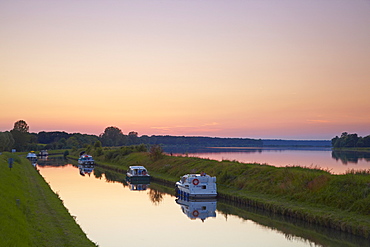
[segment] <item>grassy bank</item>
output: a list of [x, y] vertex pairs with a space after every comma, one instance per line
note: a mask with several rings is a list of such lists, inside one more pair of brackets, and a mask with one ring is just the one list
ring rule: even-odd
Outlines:
[[[303, 241], [311, 241], [319, 246], [338, 246], [345, 247], [368, 246], [369, 240], [365, 238], [355, 237], [354, 235], [336, 231], [330, 228], [317, 226], [298, 219], [295, 219], [249, 206], [243, 205], [237, 202], [233, 203], [228, 200], [223, 200], [222, 198], [218, 198], [217, 203], [217, 217], [225, 217], [227, 220], [231, 215], [239, 217], [245, 220], [251, 220], [262, 227], [275, 231], [277, 231], [284, 235], [288, 239], [303, 239]], [[150, 184], [150, 189], [147, 194], [151, 202], [156, 205], [160, 204], [164, 197], [163, 193], [175, 195], [175, 191], [172, 183], [162, 183], [154, 179]], [[126, 175], [121, 172], [116, 172], [111, 169], [100, 166], [96, 166], [94, 170], [94, 175], [96, 178], [100, 178], [104, 177], [106, 181], [122, 183], [124, 187], [127, 186], [126, 179], [125, 181]]]
[[[59, 198], [50, 188], [41, 176], [33, 167], [28, 160], [17, 155], [8, 153], [0, 154], [0, 223], [0, 246], [96, 246], [86, 236], [79, 226], [68, 212]], [[14, 166], [10, 169], [8, 165], [8, 157], [14, 158]]]
[[[368, 238], [370, 237], [370, 171], [353, 172], [343, 175], [334, 175], [327, 171], [297, 167], [286, 167], [280, 168], [266, 165], [254, 164], [246, 164], [233, 161], [217, 161], [192, 157], [181, 157], [165, 156], [153, 162], [148, 153], [128, 153], [126, 148], [112, 150], [106, 150], [95, 157], [102, 164], [121, 171], [125, 170], [131, 165], [140, 164], [145, 166], [154, 177], [166, 180], [174, 183], [182, 175], [188, 173], [198, 173], [202, 171], [217, 177], [218, 191], [221, 197], [281, 214], [302, 219], [306, 221], [318, 224]], [[94, 154], [94, 149], [90, 153]]]

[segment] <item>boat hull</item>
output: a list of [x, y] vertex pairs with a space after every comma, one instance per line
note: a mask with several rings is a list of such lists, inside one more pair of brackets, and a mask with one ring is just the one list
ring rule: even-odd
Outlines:
[[146, 175], [142, 176], [144, 175], [139, 176], [135, 175], [126, 174], [126, 179], [128, 182], [135, 183], [146, 184], [150, 183], [151, 177], [148, 175]]
[[78, 161], [78, 164], [81, 165], [94, 165], [95, 164], [94, 161]]
[[189, 198], [195, 198], [204, 199], [215, 198], [217, 197], [217, 193], [216, 191], [210, 192], [205, 192], [193, 191], [187, 187], [181, 186], [178, 182], [176, 185], [176, 192], [180, 197]]

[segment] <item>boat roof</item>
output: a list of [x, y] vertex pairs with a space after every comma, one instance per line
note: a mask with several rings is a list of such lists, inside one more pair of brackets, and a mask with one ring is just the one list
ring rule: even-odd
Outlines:
[[79, 157], [91, 157], [93, 156], [86, 154], [84, 154]]
[[201, 175], [203, 174], [186, 174], [181, 177], [211, 177], [211, 176], [207, 174]]
[[143, 166], [131, 166], [128, 168], [133, 169], [145, 169], [145, 170], [147, 169]]

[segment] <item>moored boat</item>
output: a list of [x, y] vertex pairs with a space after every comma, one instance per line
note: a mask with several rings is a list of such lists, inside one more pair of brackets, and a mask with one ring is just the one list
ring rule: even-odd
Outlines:
[[81, 165], [94, 165], [95, 162], [92, 156], [85, 153], [86, 152], [81, 152], [80, 154], [80, 158], [78, 160], [78, 164]]
[[204, 173], [199, 174], [187, 174], [181, 177], [181, 178], [176, 184], [176, 192], [182, 197], [187, 198], [215, 198], [217, 195], [216, 177], [212, 177]]
[[31, 161], [32, 161], [36, 162], [37, 160], [37, 155], [33, 152], [35, 151], [32, 151], [28, 153], [26, 157], [28, 159]]
[[48, 156], [48, 151], [46, 150], [41, 150], [38, 155], [41, 156]]
[[130, 166], [126, 174], [126, 179], [127, 181], [133, 183], [131, 182], [146, 184], [150, 182], [150, 176], [147, 170], [144, 166]]

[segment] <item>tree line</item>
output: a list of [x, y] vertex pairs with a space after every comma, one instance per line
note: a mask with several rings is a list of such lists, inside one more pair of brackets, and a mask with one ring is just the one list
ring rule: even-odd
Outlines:
[[38, 133], [29, 133], [29, 127], [24, 120], [20, 120], [15, 123], [13, 129], [9, 131], [0, 132], [0, 152], [5, 151], [10, 151], [14, 149], [18, 151], [41, 150], [46, 149], [65, 149], [80, 148], [92, 144], [97, 141], [99, 141], [99, 137], [94, 135], [90, 135], [77, 133], [70, 134], [65, 132], [60, 131], [48, 132], [43, 131]]
[[[156, 135], [149, 136], [145, 135], [139, 136], [138, 132], [134, 131], [124, 134], [118, 127], [112, 126], [105, 128], [104, 132], [98, 136], [78, 133], [69, 133], [62, 131], [54, 131], [50, 132], [42, 131], [38, 133], [29, 133], [29, 125], [23, 120], [16, 121], [12, 130], [3, 132], [0, 132], [0, 152], [15, 149], [19, 151], [50, 149], [76, 149], [93, 145], [98, 141], [105, 147], [127, 146], [143, 144], [150, 145], [164, 145], [168, 147], [260, 147], [272, 145], [275, 146], [288, 145], [300, 146], [298, 145], [319, 146], [324, 145], [326, 141], [319, 143], [312, 141], [308, 143], [301, 143], [301, 141], [295, 141], [273, 140], [267, 140], [244, 138], [229, 138], [207, 137], [166, 136]], [[338, 148], [347, 147], [370, 147], [370, 135], [365, 137], [360, 137], [356, 134], [349, 134], [345, 132], [339, 137], [337, 136], [331, 140], [332, 147]]]
[[364, 137], [358, 136], [355, 132], [354, 134], [350, 134], [346, 132], [343, 132], [339, 138], [338, 136], [334, 137], [331, 141], [332, 145], [332, 147], [336, 148], [340, 148], [347, 147], [347, 148], [352, 147], [370, 147], [370, 135]]
[[29, 125], [23, 120], [18, 120], [14, 125], [12, 130], [4, 132], [0, 132], [0, 151], [9, 151], [14, 148], [18, 151], [50, 149], [75, 149], [92, 145], [99, 140], [104, 147], [121, 146], [127, 146], [143, 144], [152, 145], [181, 146], [204, 147], [260, 147], [263, 145], [262, 140], [243, 138], [228, 138], [206, 137], [165, 136], [155, 135], [149, 136], [147, 135], [139, 136], [137, 131], [131, 131], [126, 135], [118, 127], [112, 126], [105, 128], [104, 132], [98, 136], [78, 133], [69, 133], [62, 131], [54, 131], [50, 132], [42, 131], [38, 133], [29, 133]]

